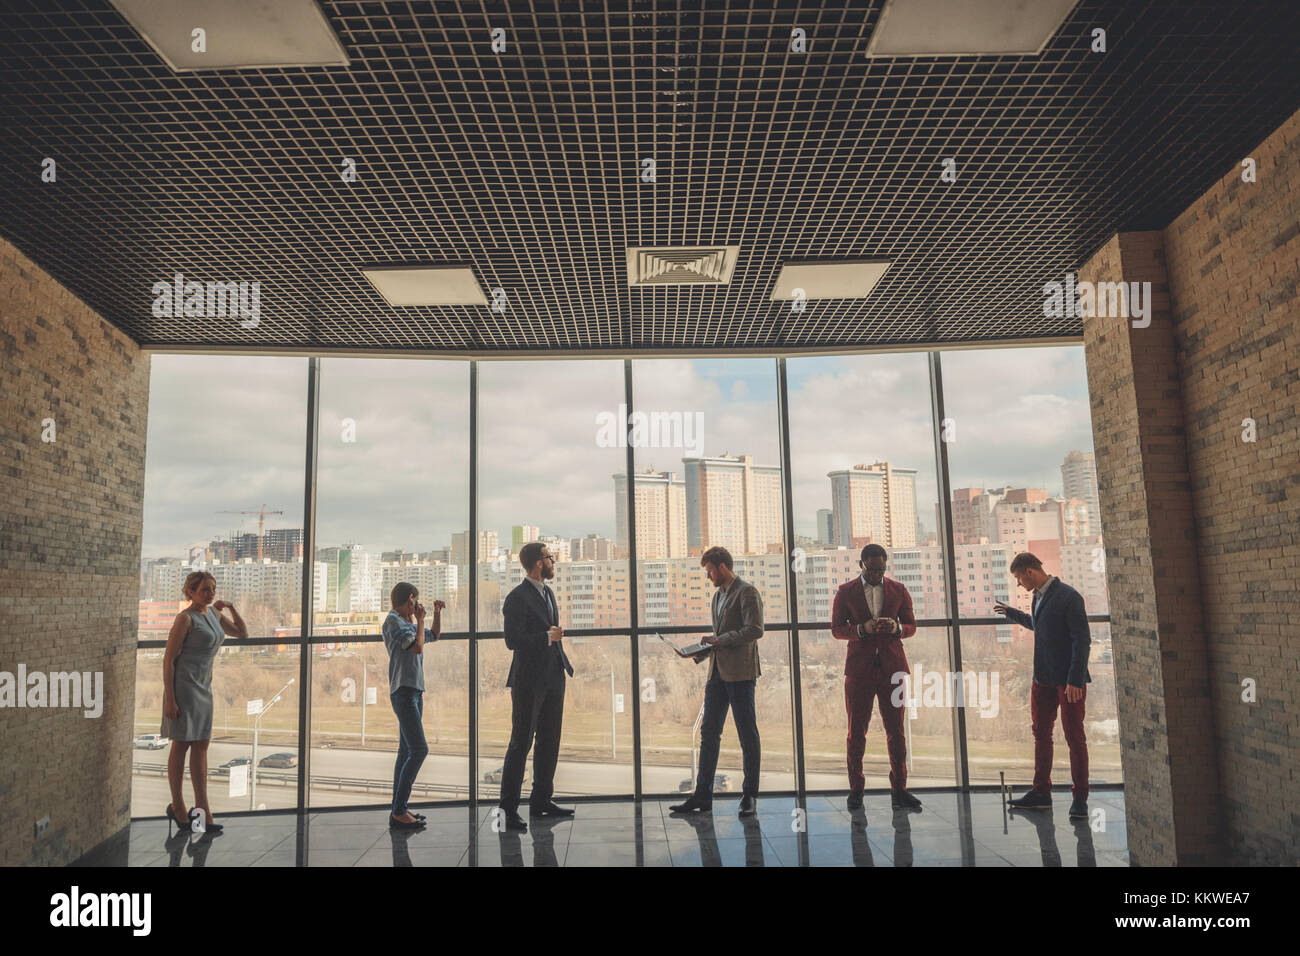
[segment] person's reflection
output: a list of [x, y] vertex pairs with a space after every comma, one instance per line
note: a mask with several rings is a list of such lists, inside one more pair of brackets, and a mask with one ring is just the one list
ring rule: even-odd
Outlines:
[[701, 867], [719, 867], [723, 865], [711, 814], [697, 814], [684, 814], [681, 818], [695, 830], [701, 853]]
[[913, 867], [913, 850], [909, 812], [906, 808], [893, 811], [892, 822], [894, 830], [894, 867]]
[[763, 837], [757, 815], [741, 817], [746, 847], [746, 867], [764, 867]]
[[858, 807], [850, 812], [851, 820], [850, 831], [852, 856], [855, 867], [874, 867], [874, 859], [871, 847], [868, 840], [868, 820], [864, 809]]
[[169, 867], [179, 867], [187, 845], [190, 833], [186, 831], [180, 831], [164, 840], [164, 848], [169, 856]]
[[1097, 865], [1091, 826], [1087, 819], [1071, 821], [1077, 841], [1077, 867], [1096, 867]]
[[510, 830], [503, 830], [498, 833], [500, 843], [501, 867], [524, 867], [520, 835], [518, 831]]
[[1026, 817], [1033, 822], [1036, 832], [1041, 854], [1042, 862], [1044, 867], [1061, 867], [1062, 863], [1059, 848], [1056, 841], [1056, 830], [1052, 810], [1048, 808], [1022, 813], [1015, 813], [1014, 817]]
[[205, 831], [202, 836], [189, 842], [185, 849], [186, 855], [192, 858], [192, 867], [205, 867], [207, 855], [211, 848], [214, 839], [222, 835], [221, 831]]
[[536, 816], [532, 818], [533, 867], [558, 867], [554, 844], [554, 827], [556, 823], [562, 821], [567, 822], [567, 818], [559, 817]]
[[409, 850], [409, 841], [415, 831], [389, 828], [392, 852], [392, 866], [397, 867], [409, 867], [413, 866]]

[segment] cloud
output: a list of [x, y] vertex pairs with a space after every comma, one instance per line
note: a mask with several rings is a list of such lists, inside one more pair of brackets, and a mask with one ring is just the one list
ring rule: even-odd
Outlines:
[[[307, 360], [302, 358], [154, 355], [145, 482], [144, 555], [184, 555], [186, 545], [257, 527], [256, 516], [222, 515], [217, 511], [269, 508], [286, 514], [267, 517], [267, 528], [302, 526]], [[318, 545], [358, 543], [372, 550], [425, 549], [450, 543], [450, 533], [468, 528], [468, 363], [455, 361], [326, 358], [322, 362], [317, 501]], [[598, 413], [617, 413], [624, 397], [621, 359], [479, 363], [479, 527], [497, 531], [507, 543], [512, 524], [537, 524], [544, 534], [615, 536], [614, 474], [626, 470], [626, 448], [602, 448], [596, 443]], [[830, 506], [829, 471], [879, 459], [917, 469], [920, 520], [932, 527], [936, 490], [927, 362], [922, 354], [789, 359], [792, 474], [796, 531], [815, 534], [815, 511]], [[1081, 347], [943, 353], [947, 410], [957, 421], [957, 441], [949, 447], [953, 486], [1012, 483], [1060, 489], [1059, 462], [1070, 449], [1093, 447]], [[635, 407], [642, 411], [703, 413], [705, 456], [751, 454], [758, 465], [781, 463], [773, 359], [650, 359], [633, 361]], [[636, 448], [635, 467], [682, 472], [682, 449]], [[344, 418], [355, 421], [356, 442], [343, 442]]]

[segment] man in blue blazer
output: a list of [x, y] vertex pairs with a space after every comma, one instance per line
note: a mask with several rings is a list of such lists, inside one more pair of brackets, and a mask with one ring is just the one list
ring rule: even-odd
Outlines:
[[571, 816], [574, 810], [557, 806], [552, 799], [561, 733], [566, 676], [574, 672], [562, 646], [563, 630], [558, 624], [558, 611], [553, 592], [545, 582], [554, 577], [554, 560], [543, 543], [531, 542], [522, 546], [519, 557], [527, 576], [506, 597], [503, 607], [505, 645], [514, 652], [507, 683], [512, 695], [512, 733], [504, 761], [499, 802], [507, 830], [526, 831], [527, 827], [517, 813], [526, 761], [535, 739], [533, 786], [529, 802], [530, 817]]
[[1083, 598], [1077, 591], [1054, 576], [1045, 573], [1040, 558], [1027, 552], [1016, 555], [1009, 568], [1021, 588], [1034, 593], [1031, 616], [998, 601], [993, 609], [1034, 633], [1033, 681], [1031, 689], [1031, 718], [1035, 749], [1033, 790], [1009, 803], [1018, 810], [1051, 808], [1051, 788], [1050, 775], [1053, 756], [1053, 734], [1058, 707], [1069, 752], [1074, 797], [1068, 814], [1071, 819], [1087, 819], [1088, 757], [1083, 725], [1087, 682], [1091, 682], [1087, 667], [1090, 646], [1090, 635]]

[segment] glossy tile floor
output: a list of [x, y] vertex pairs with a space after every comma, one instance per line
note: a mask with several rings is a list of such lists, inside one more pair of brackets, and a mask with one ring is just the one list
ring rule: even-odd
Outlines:
[[415, 833], [388, 830], [386, 809], [311, 812], [304, 817], [259, 814], [226, 817], [224, 834], [201, 837], [174, 833], [169, 840], [165, 820], [138, 820], [109, 848], [78, 861], [79, 865], [100, 866], [598, 866], [1128, 866], [1128, 858], [1123, 791], [1100, 791], [1090, 795], [1091, 821], [1071, 822], [1067, 816], [1069, 794], [1058, 794], [1053, 810], [1004, 814], [999, 794], [918, 793], [922, 812], [892, 812], [887, 793], [867, 794], [862, 811], [847, 811], [844, 795], [809, 795], [805, 813], [796, 816], [794, 797], [760, 797], [757, 817], [737, 818], [738, 798], [717, 798], [712, 815], [671, 816], [667, 807], [676, 800], [616, 800], [576, 803], [573, 819], [530, 821], [527, 834], [493, 832], [491, 806], [416, 808], [428, 816], [428, 827]]

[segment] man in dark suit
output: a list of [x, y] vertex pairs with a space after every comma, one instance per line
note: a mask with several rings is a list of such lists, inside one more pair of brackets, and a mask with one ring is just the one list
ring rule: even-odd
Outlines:
[[530, 817], [571, 816], [575, 811], [557, 806], [552, 800], [554, 775], [558, 759], [566, 681], [565, 674], [572, 676], [573, 669], [562, 647], [563, 629], [558, 626], [558, 612], [553, 592], [544, 582], [554, 577], [554, 560], [543, 543], [529, 542], [520, 549], [519, 559], [528, 576], [504, 599], [503, 611], [506, 646], [514, 652], [507, 683], [512, 695], [512, 732], [504, 762], [499, 803], [508, 830], [527, 831], [527, 826], [517, 812], [527, 756], [535, 741], [533, 785], [529, 802]]
[[1069, 813], [1070, 819], [1087, 819], [1088, 757], [1083, 725], [1090, 646], [1090, 634], [1083, 597], [1077, 591], [1054, 576], [1045, 573], [1040, 559], [1030, 552], [1017, 554], [1009, 568], [1021, 588], [1034, 593], [1031, 615], [997, 601], [993, 609], [1034, 633], [1033, 681], [1031, 687], [1031, 719], [1035, 748], [1033, 789], [1009, 804], [1018, 809], [1042, 809], [1051, 807], [1050, 775], [1053, 756], [1053, 733], [1058, 707], [1069, 752], [1074, 795]]
[[891, 803], [894, 810], [920, 810], [921, 802], [906, 790], [906, 739], [904, 725], [904, 701], [895, 699], [896, 684], [911, 671], [901, 643], [917, 631], [910, 594], [904, 584], [884, 577], [888, 557], [884, 547], [870, 543], [862, 550], [859, 564], [863, 574], [839, 587], [833, 602], [831, 629], [834, 637], [849, 642], [845, 665], [845, 698], [848, 723], [846, 746], [850, 792], [847, 804], [851, 811], [862, 807], [865, 779], [863, 768], [865, 741], [874, 703], [878, 700], [885, 731], [890, 764]]
[[763, 603], [755, 587], [734, 575], [732, 556], [724, 547], [711, 547], [702, 555], [701, 562], [710, 580], [718, 589], [713, 598], [712, 611], [714, 634], [701, 640], [712, 647], [694, 657], [697, 664], [706, 658], [710, 658], [710, 675], [706, 685], [698, 772], [694, 793], [683, 803], [669, 807], [673, 813], [711, 812], [714, 780], [719, 755], [721, 735], [728, 709], [732, 711], [742, 749], [743, 783], [739, 815], [744, 818], [755, 814], [760, 771], [761, 747], [756, 719], [755, 700], [756, 679], [761, 673], [757, 640], [763, 635]]

